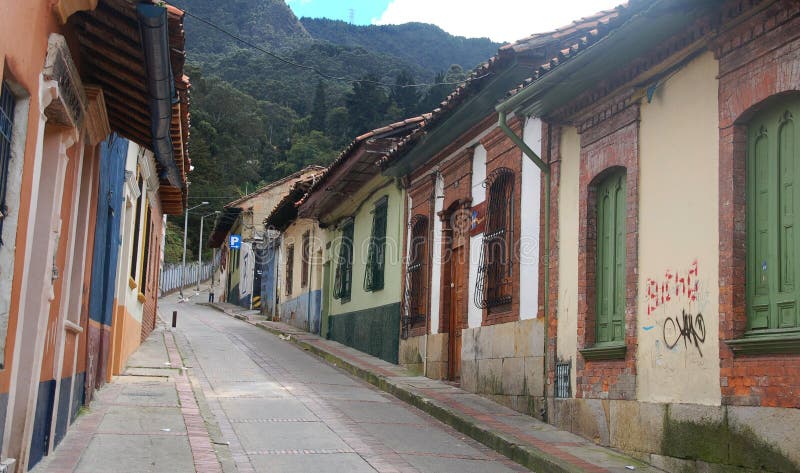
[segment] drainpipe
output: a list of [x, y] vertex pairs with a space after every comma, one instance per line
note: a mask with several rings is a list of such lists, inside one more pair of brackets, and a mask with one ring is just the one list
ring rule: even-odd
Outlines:
[[184, 188], [182, 176], [174, 160], [170, 129], [172, 118], [172, 107], [178, 100], [175, 90], [174, 79], [170, 61], [167, 12], [166, 8], [152, 4], [138, 3], [136, 9], [145, 60], [148, 96], [150, 104], [152, 145], [155, 156], [162, 169], [159, 177], [168, 180], [171, 186], [180, 189]]
[[[498, 124], [500, 128], [525, 155], [533, 161], [543, 174], [545, 183], [545, 208], [544, 231], [545, 237], [544, 260], [544, 336], [545, 340], [544, 351], [545, 385], [544, 394], [544, 406], [541, 412], [543, 420], [547, 422], [547, 412], [548, 390], [546, 383], [549, 372], [548, 358], [549, 346], [549, 317], [550, 253], [550, 226], [551, 192], [550, 180], [551, 174], [549, 164], [544, 162], [507, 124], [507, 112], [503, 110], [498, 110]], [[548, 139], [548, 147], [551, 145]]]

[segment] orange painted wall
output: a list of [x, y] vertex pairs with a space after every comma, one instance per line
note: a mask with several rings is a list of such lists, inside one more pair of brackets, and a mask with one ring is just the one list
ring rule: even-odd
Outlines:
[[[5, 368], [0, 371], [0, 392], [9, 393], [10, 369], [15, 343], [15, 336], [19, 314], [20, 288], [26, 244], [29, 229], [27, 227], [32, 189], [33, 168], [39, 120], [39, 78], [45, 59], [49, 34], [60, 30], [48, 0], [27, 0], [25, 1], [0, 1], [0, 18], [13, 18], [15, 21], [5, 21], [0, 31], [0, 57], [3, 67], [1, 74], [4, 80], [11, 80], [26, 90], [30, 96], [30, 110], [28, 118], [21, 192], [22, 197], [19, 210], [19, 223], [16, 239], [14, 277], [11, 293], [11, 311], [9, 315], [7, 342], [5, 348]], [[18, 41], [24, 37], [27, 41]]]
[[141, 340], [141, 323], [136, 320], [128, 311], [124, 305], [117, 303], [115, 298], [115, 311], [112, 328], [114, 335], [113, 343], [110, 354], [111, 362], [111, 368], [108, 372], [108, 377], [107, 381], [110, 382], [112, 375], [119, 375], [123, 371], [130, 356], [140, 346]]

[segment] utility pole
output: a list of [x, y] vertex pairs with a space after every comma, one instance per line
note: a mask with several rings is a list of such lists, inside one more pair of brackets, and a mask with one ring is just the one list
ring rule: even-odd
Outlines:
[[194, 209], [204, 205], [208, 205], [210, 203], [205, 201], [195, 206], [186, 209], [185, 214], [184, 230], [183, 241], [183, 252], [182, 257], [181, 276], [179, 292], [181, 301], [184, 301], [183, 287], [185, 284], [185, 277], [186, 255], [187, 240], [188, 218], [189, 212]]
[[[196, 291], [199, 295], [200, 289], [200, 281], [201, 277], [200, 272], [202, 268], [202, 254], [203, 236], [203, 232], [204, 218], [221, 213], [219, 211], [215, 211], [201, 217], [200, 236], [199, 240], [198, 261], [198, 271], [197, 286]], [[213, 266], [212, 268], [212, 279], [213, 277]], [[213, 285], [213, 278], [212, 283]]]

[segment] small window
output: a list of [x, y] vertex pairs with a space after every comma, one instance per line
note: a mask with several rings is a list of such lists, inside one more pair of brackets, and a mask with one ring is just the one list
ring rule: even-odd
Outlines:
[[287, 245], [285, 276], [285, 280], [286, 288], [285, 292], [288, 296], [292, 294], [293, 284], [293, 278], [294, 256], [294, 244]]
[[514, 211], [514, 195], [513, 191], [515, 175], [512, 170], [505, 168], [498, 168], [487, 177], [486, 184], [488, 191], [486, 223], [481, 250], [480, 264], [476, 284], [475, 303], [479, 308], [499, 309], [507, 307], [512, 301], [513, 281], [512, 282], [513, 268], [512, 255]]
[[794, 209], [800, 209], [800, 191], [794, 191], [794, 182], [800, 183], [800, 125], [797, 121], [800, 116], [800, 99], [782, 100], [780, 105], [766, 109], [754, 117], [748, 129], [747, 186], [746, 216], [747, 228], [746, 252], [747, 256], [746, 282], [747, 304], [747, 328], [750, 334], [782, 332], [794, 332], [800, 329], [800, 284], [797, 280], [798, 275], [797, 262], [800, 255], [800, 239], [794, 236]]
[[408, 246], [409, 250], [406, 282], [407, 288], [406, 302], [407, 306], [407, 319], [405, 324], [407, 328], [414, 328], [425, 325], [427, 318], [428, 282], [428, 218], [422, 215], [417, 215], [411, 219], [411, 238]]
[[368, 255], [364, 283], [364, 287], [365, 291], [375, 291], [383, 289], [384, 285], [385, 252], [386, 246], [386, 238], [388, 198], [383, 196], [375, 205], [373, 212], [373, 221], [371, 235], [369, 242]]
[[614, 172], [597, 185], [596, 196], [597, 201], [596, 216], [597, 234], [595, 295], [596, 294], [595, 344], [624, 343], [625, 335], [625, 295], [626, 267], [625, 263], [626, 243], [626, 175], [624, 170]]
[[309, 279], [310, 255], [310, 232], [306, 231], [303, 235], [302, 240], [302, 257], [301, 280], [301, 287], [307, 287]]
[[139, 270], [139, 265], [138, 267], [140, 249], [139, 245], [141, 229], [142, 203], [144, 199], [143, 190], [143, 179], [140, 173], [138, 179], [138, 183], [139, 195], [135, 204], [136, 206], [134, 219], [133, 242], [131, 249], [131, 257], [130, 276], [131, 280], [136, 281]]
[[140, 280], [139, 289], [142, 294], [146, 294], [146, 288], [150, 257], [150, 239], [152, 231], [151, 211], [148, 204], [147, 200], [145, 200], [145, 219], [143, 248], [142, 255], [143, 253], [140, 275]]
[[4, 80], [0, 85], [0, 245], [3, 245], [3, 221], [8, 212], [6, 200], [9, 166], [11, 158], [11, 146], [15, 100], [16, 100], [7, 83]]
[[342, 236], [339, 245], [339, 251], [334, 281], [333, 293], [334, 299], [341, 299], [343, 303], [350, 300], [352, 285], [353, 244], [354, 227], [354, 223], [353, 219], [349, 219], [342, 225]]

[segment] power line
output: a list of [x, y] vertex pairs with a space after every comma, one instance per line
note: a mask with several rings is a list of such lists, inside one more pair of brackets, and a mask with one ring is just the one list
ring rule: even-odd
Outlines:
[[333, 80], [351, 83], [368, 83], [383, 86], [397, 88], [413, 88], [434, 86], [441, 85], [459, 85], [463, 83], [481, 79], [490, 75], [492, 73], [488, 73], [479, 76], [468, 78], [463, 81], [455, 82], [442, 82], [422, 84], [406, 84], [402, 85], [385, 83], [380, 81], [365, 79], [352, 79], [347, 77], [330, 75], [320, 70], [316, 67], [298, 63], [268, 50], [249, 41], [221, 27], [209, 20], [194, 14], [178, 6], [168, 2], [163, 2], [174, 6], [183, 11], [185, 15], [195, 19], [245, 45], [288, 65], [298, 68], [310, 71], [325, 79]]

